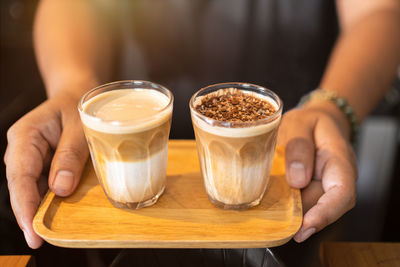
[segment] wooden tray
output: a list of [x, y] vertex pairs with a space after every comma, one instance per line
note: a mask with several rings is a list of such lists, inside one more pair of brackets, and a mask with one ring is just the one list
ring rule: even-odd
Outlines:
[[288, 187], [284, 175], [283, 151], [278, 149], [275, 156], [269, 187], [260, 205], [245, 211], [221, 210], [209, 202], [204, 189], [198, 161], [195, 142], [191, 140], [171, 140], [169, 146], [166, 190], [155, 205], [139, 210], [127, 210], [114, 208], [108, 200], [99, 185], [91, 164], [87, 165], [80, 183], [75, 193], [65, 198], [55, 196], [52, 192], [48, 192], [42, 202], [34, 219], [33, 226], [37, 234], [50, 243], [57, 246], [80, 248], [235, 248], [268, 247], [281, 245], [289, 241], [299, 228], [302, 220], [302, 211], [300, 191]]

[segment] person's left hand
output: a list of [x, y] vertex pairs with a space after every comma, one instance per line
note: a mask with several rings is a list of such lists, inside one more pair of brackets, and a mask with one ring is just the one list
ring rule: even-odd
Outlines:
[[292, 187], [301, 189], [304, 216], [301, 227], [294, 237], [294, 241], [301, 242], [338, 219], [355, 205], [356, 199], [356, 187], [357, 171], [354, 154], [351, 145], [348, 140], [349, 125], [342, 111], [329, 102], [319, 102], [310, 104], [302, 108], [289, 111], [283, 117], [278, 136], [278, 145], [285, 147], [285, 159], [286, 177], [288, 184]]

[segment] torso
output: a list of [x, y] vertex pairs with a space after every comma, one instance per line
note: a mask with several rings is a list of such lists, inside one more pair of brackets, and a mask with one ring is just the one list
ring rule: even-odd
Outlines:
[[124, 43], [122, 57], [123, 70], [120, 79], [145, 79], [165, 85], [174, 93], [175, 101], [173, 122], [171, 132], [173, 138], [193, 138], [188, 105], [190, 96], [201, 87], [214, 83], [233, 81], [243, 81], [262, 85], [278, 93], [283, 100], [286, 110], [293, 107], [302, 95], [318, 86], [322, 74], [337, 33], [337, 25], [334, 1], [306, 0], [260, 0], [256, 1], [230, 0], [139, 0], [135, 1], [121, 1], [121, 23], [124, 34]]

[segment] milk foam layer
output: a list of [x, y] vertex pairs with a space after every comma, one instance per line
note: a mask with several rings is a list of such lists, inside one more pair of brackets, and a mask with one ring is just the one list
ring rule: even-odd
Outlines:
[[83, 104], [83, 112], [81, 112], [81, 117], [83, 122], [86, 126], [95, 130], [107, 133], [115, 133], [120, 134], [144, 131], [150, 128], [156, 127], [165, 121], [172, 111], [172, 105], [168, 106], [170, 99], [164, 94], [156, 90], [148, 89], [120, 89], [102, 93], [93, 97]]

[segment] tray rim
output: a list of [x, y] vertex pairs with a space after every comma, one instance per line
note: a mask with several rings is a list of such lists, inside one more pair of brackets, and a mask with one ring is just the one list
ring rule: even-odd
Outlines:
[[[83, 238], [85, 234], [73, 234], [81, 238], [75, 240], [67, 237], [71, 234], [63, 233], [59, 233], [52, 230], [46, 226], [45, 219], [50, 211], [50, 206], [58, 197], [61, 202], [63, 198], [57, 196], [49, 190], [41, 201], [33, 221], [33, 227], [36, 233], [42, 238], [49, 243], [56, 246], [71, 248], [262, 248], [279, 246], [288, 242], [294, 235], [301, 226], [303, 214], [302, 213], [301, 195], [299, 189], [289, 188], [290, 194], [292, 201], [292, 219], [290, 224], [284, 229], [292, 233], [292, 234], [282, 238], [271, 239], [266, 241], [252, 240], [235, 240], [229, 241], [225, 240], [221, 241], [209, 240], [157, 240], [144, 242], [143, 240], [139, 240], [97, 239]], [[196, 142], [193, 140], [187, 140], [169, 140], [169, 145], [179, 145], [188, 142]], [[100, 240], [102, 242], [94, 242]]]

